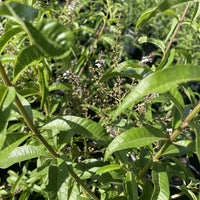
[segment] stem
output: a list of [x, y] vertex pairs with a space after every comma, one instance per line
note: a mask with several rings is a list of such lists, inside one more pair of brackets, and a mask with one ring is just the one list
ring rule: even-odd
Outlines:
[[[29, 128], [32, 132], [32, 135], [37, 137], [41, 142], [55, 158], [60, 158], [60, 155], [54, 150], [52, 146], [48, 144], [48, 143], [45, 139], [40, 133], [40, 132], [37, 128], [33, 123], [31, 119], [25, 109], [17, 95], [16, 93], [15, 99], [15, 103], [25, 122]], [[71, 175], [76, 181], [76, 182], [80, 184], [89, 195], [95, 200], [99, 200], [99, 199], [84, 183], [74, 172], [72, 168], [68, 165], [67, 166], [68, 170]], [[9, 79], [8, 78], [3, 66], [2, 65], [1, 61], [0, 64], [0, 74], [4, 83], [7, 87], [9, 87], [13, 86]]]
[[163, 55], [161, 62], [164, 60], [166, 54], [169, 50], [176, 35], [181, 25], [186, 14], [188, 9], [189, 9], [190, 3], [188, 3], [182, 16], [175, 30], [169, 43], [166, 50]]
[[139, 178], [141, 178], [148, 170], [152, 165], [154, 161], [157, 161], [167, 149], [177, 137], [186, 126], [188, 126], [188, 125], [200, 111], [200, 101], [195, 107], [189, 114], [177, 129], [173, 132], [168, 141], [165, 142], [165, 143], [153, 158], [154, 159], [150, 159], [146, 166], [139, 172]]

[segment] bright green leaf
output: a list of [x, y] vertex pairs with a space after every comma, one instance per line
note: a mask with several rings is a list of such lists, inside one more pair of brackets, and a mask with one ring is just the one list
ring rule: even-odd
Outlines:
[[200, 75], [199, 77], [200, 71], [200, 66], [188, 65], [176, 65], [165, 69], [161, 70], [149, 75], [140, 82], [125, 98], [114, 113], [114, 119], [127, 108], [132, 108], [137, 100], [148, 94], [153, 93], [163, 93], [168, 91], [175, 86], [180, 83], [195, 80], [200, 80]]
[[[7, 93], [7, 87], [5, 92], [5, 87], [2, 87], [0, 84], [0, 91], [1, 89], [3, 94], [0, 94], [0, 103], [3, 99], [2, 106], [0, 108], [0, 140], [0, 149], [1, 149], [4, 143], [6, 136], [8, 121], [10, 115], [11, 109], [11, 107], [15, 98], [15, 88], [13, 87], [9, 87]], [[5, 95], [6, 93], [6, 97]]]
[[0, 55], [4, 49], [6, 45], [12, 37], [19, 33], [23, 31], [24, 30], [20, 27], [14, 27], [10, 29], [6, 32], [0, 37]]
[[30, 136], [28, 134], [20, 133], [13, 133], [11, 134], [6, 134], [6, 137], [2, 148], [0, 152], [0, 160], [2, 160], [6, 159], [9, 154], [18, 146]]
[[103, 145], [107, 145], [111, 139], [111, 138], [109, 135], [101, 125], [91, 120], [79, 117], [73, 116], [65, 116], [61, 117], [57, 117], [51, 120], [44, 125], [41, 129], [56, 129], [62, 131], [69, 131], [74, 133], [75, 134], [84, 135]]
[[54, 83], [53, 84], [49, 86], [49, 90], [50, 92], [56, 90], [71, 90], [72, 89], [71, 85], [64, 83], [56, 83], [58, 82]]
[[120, 169], [120, 165], [116, 164], [112, 164], [108, 165], [101, 167], [98, 169], [97, 168], [96, 174], [101, 174], [115, 170], [116, 170]]
[[149, 9], [143, 13], [141, 17], [139, 19], [136, 25], [136, 28], [139, 28], [147, 23], [153, 18], [160, 13], [161, 13], [171, 8], [180, 4], [188, 2], [188, 0], [165, 0], [161, 2], [158, 6], [159, 7]]
[[105, 159], [104, 157], [105, 161], [113, 152], [124, 149], [141, 147], [152, 143], [159, 140], [165, 140], [167, 139], [166, 135], [163, 134], [161, 130], [151, 127], [142, 127], [140, 128], [133, 128], [129, 130], [122, 133], [113, 140], [109, 145], [105, 153]]
[[74, 36], [71, 30], [70, 30], [65, 26], [54, 20], [50, 19], [47, 19], [43, 20], [34, 27], [29, 23], [27, 21], [26, 26], [26, 27], [30, 33], [31, 38], [33, 39], [36, 45], [37, 45], [45, 52], [50, 56], [60, 58], [66, 57], [69, 53], [74, 40]]
[[125, 181], [125, 185], [127, 193], [128, 200], [137, 200], [138, 198], [138, 189], [136, 181], [134, 176], [132, 172], [127, 172]]
[[42, 156], [46, 156], [49, 155], [49, 154], [46, 149], [42, 146], [37, 146], [26, 145], [18, 147], [17, 147], [8, 155], [2, 160], [0, 160], [0, 168], [7, 168], [12, 165], [16, 163], [21, 162], [26, 160], [30, 160], [30, 159]]
[[158, 163], [154, 163], [152, 173], [152, 177], [154, 186], [154, 190], [152, 195], [151, 200], [169, 200], [170, 193], [169, 188], [169, 182], [167, 174], [165, 170], [165, 167]]
[[29, 66], [33, 64], [39, 60], [43, 58], [44, 54], [36, 45], [33, 45], [26, 48], [21, 51], [20, 52], [17, 57], [17, 60], [14, 67], [13, 78], [13, 83], [16, 83], [17, 80], [24, 70]]
[[[53, 165], [49, 167], [49, 171], [48, 178], [49, 181], [47, 187], [46, 185], [46, 189], [49, 199], [53, 200], [56, 199], [57, 199], [58, 194], [60, 190], [63, 191], [63, 188], [67, 196], [68, 190], [67, 192], [65, 187], [66, 187], [65, 183], [64, 183], [66, 179], [67, 179], [69, 175], [68, 174], [67, 165], [63, 160], [59, 159], [57, 159], [57, 165]], [[66, 199], [68, 199], [67, 197], [66, 195]]]

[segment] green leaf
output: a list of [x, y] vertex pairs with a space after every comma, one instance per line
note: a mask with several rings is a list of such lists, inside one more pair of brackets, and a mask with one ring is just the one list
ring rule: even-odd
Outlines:
[[121, 169], [120, 168], [121, 166], [117, 164], [112, 164], [108, 165], [101, 167], [100, 168], [96, 170], [96, 174], [101, 174], [115, 170]]
[[165, 140], [168, 138], [160, 130], [153, 127], [142, 127], [140, 128], [133, 128], [129, 130], [122, 133], [118, 136], [111, 142], [107, 148], [106, 153], [105, 151], [105, 156], [104, 160], [106, 160], [113, 152], [124, 149], [140, 147], [145, 146], [159, 140]]
[[136, 28], [140, 28], [141, 27], [147, 23], [153, 18], [160, 13], [161, 13], [171, 8], [180, 4], [188, 2], [188, 0], [166, 0], [162, 1], [156, 8], [147, 9], [149, 10], [145, 11], [139, 19], [136, 25]]
[[67, 131], [71, 132], [75, 134], [84, 135], [103, 145], [107, 145], [111, 139], [111, 138], [109, 135], [101, 125], [91, 120], [79, 117], [73, 116], [65, 116], [61, 117], [57, 117], [51, 120], [41, 127], [41, 129], [56, 129], [62, 131]]
[[40, 86], [41, 95], [42, 99], [41, 100], [40, 109], [42, 110], [47, 98], [49, 90], [48, 92], [48, 84], [47, 71], [45, 67], [38, 66], [39, 77], [38, 81]]
[[138, 40], [139, 44], [148, 43], [152, 43], [159, 47], [162, 51], [164, 54], [165, 50], [165, 46], [164, 42], [163, 42], [160, 40], [152, 38], [148, 38], [147, 36], [142, 36], [144, 37], [140, 37]]
[[134, 176], [132, 172], [127, 172], [125, 181], [125, 185], [127, 193], [128, 200], [137, 200], [138, 198], [138, 189], [136, 181]]
[[184, 82], [195, 80], [200, 80], [200, 66], [188, 65], [176, 65], [165, 69], [163, 69], [152, 74], [151, 74], [142, 80], [125, 98], [122, 102], [122, 104], [114, 111], [113, 116], [114, 114], [114, 119], [127, 108], [132, 108], [137, 100], [148, 94], [153, 93], [163, 93], [168, 91], [172, 88], [173, 88], [178, 84]]
[[103, 76], [100, 80], [100, 82], [102, 82], [114, 77], [130, 77], [138, 79], [142, 79], [142, 76], [138, 74], [133, 70], [126, 70], [128, 71], [118, 72], [113, 72], [107, 73], [104, 75]]
[[14, 27], [10, 29], [6, 32], [0, 37], [0, 54], [2, 53], [6, 45], [12, 37], [19, 33], [23, 31], [24, 30], [20, 27]]
[[183, 119], [184, 115], [184, 106], [185, 106], [183, 98], [179, 91], [175, 88], [171, 88], [169, 92], [165, 93], [165, 97], [166, 95], [175, 105], [179, 111]]
[[8, 91], [7, 87], [3, 85], [0, 85], [0, 108], [1, 110], [1, 106], [3, 102]]
[[4, 157], [4, 159], [0, 160], [0, 168], [7, 168], [16, 163], [21, 162], [26, 160], [30, 160], [30, 159], [42, 156], [46, 156], [49, 155], [49, 154], [46, 149], [42, 146], [37, 146], [27, 145], [23, 145], [25, 146], [16, 147], [11, 153]]
[[70, 52], [74, 39], [74, 36], [71, 30], [70, 30], [65, 26], [54, 20], [50, 19], [44, 19], [34, 27], [29, 23], [27, 21], [26, 26], [26, 27], [30, 33], [31, 38], [32, 38], [37, 46], [38, 46], [45, 52], [50, 56], [60, 58], [66, 57]]
[[14, 67], [13, 74], [13, 84], [15, 84], [17, 80], [24, 70], [29, 66], [33, 64], [44, 57], [45, 54], [35, 45], [32, 45], [20, 51], [17, 57], [17, 60]]
[[5, 91], [5, 87], [0, 87], [0, 92], [2, 91], [3, 94], [0, 93], [0, 103], [3, 99], [2, 106], [0, 108], [0, 124], [1, 122], [0, 131], [0, 149], [1, 149], [4, 143], [6, 136], [8, 121], [10, 114], [12, 105], [15, 98], [15, 88], [13, 87], [9, 87], [7, 92], [7, 87]]
[[11, 134], [6, 134], [6, 137], [2, 148], [0, 152], [0, 160], [2, 160], [6, 159], [9, 154], [24, 141], [30, 136], [28, 134], [20, 133], [13, 133]]
[[35, 18], [38, 14], [38, 10], [25, 4], [21, 4], [17, 2], [13, 2], [7, 3], [1, 2], [0, 5], [0, 16], [1, 16], [13, 19], [17, 21], [18, 20], [16, 16], [16, 15], [23, 20], [29, 21]]
[[16, 60], [16, 56], [12, 55], [10, 55], [4, 54], [6, 55], [2, 55], [0, 58], [1, 63], [2, 61], [2, 65], [4, 63], [9, 63], [7, 62], [11, 63], [9, 62], [15, 62]]
[[152, 177], [154, 186], [154, 190], [152, 195], [151, 200], [169, 200], [170, 193], [169, 188], [169, 182], [167, 174], [164, 166], [158, 163], [154, 163], [152, 173]]
[[58, 82], [54, 83], [53, 84], [49, 86], [49, 90], [50, 92], [56, 90], [71, 90], [72, 88], [70, 84], [64, 83], [56, 83]]
[[195, 141], [195, 147], [196, 153], [199, 161], [200, 163], [200, 126], [197, 124], [192, 124], [192, 127], [194, 130], [196, 138]]
[[[62, 160], [61, 159], [57, 159], [57, 165], [53, 165], [49, 167], [49, 171], [48, 178], [49, 181], [47, 187], [46, 185], [46, 189], [49, 199], [53, 200], [58, 198], [58, 193], [60, 193], [60, 191], [65, 192], [65, 194], [68, 194], [68, 188], [66, 188], [65, 181], [68, 177], [69, 176], [67, 168], [67, 164]], [[68, 199], [67, 197], [66, 195], [66, 199]]]
[[151, 183], [150, 183], [146, 180], [144, 185], [143, 188], [142, 194], [140, 195], [139, 200], [146, 200], [151, 198], [153, 192], [153, 188]]

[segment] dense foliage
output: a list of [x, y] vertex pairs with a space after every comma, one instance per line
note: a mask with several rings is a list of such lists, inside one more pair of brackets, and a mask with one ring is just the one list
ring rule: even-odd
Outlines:
[[199, 170], [200, 152], [200, 118], [198, 114], [200, 110], [199, 96], [200, 88], [199, 44], [200, 34], [199, 14], [200, 8], [200, 1], [176, 0], [104, 0], [94, 1], [90, 0], [58, 1], [23, 0], [0, 2], [0, 24], [1, 28], [0, 37], [0, 158], [1, 177], [0, 198], [26, 200], [30, 199], [69, 200], [99, 199], [104, 200], [150, 200], [185, 199], [200, 200], [199, 184], [200, 174]]

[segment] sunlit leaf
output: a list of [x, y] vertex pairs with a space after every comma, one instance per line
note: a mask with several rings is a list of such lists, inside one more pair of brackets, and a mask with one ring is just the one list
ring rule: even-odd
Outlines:
[[147, 23], [154, 17], [160, 13], [161, 13], [171, 8], [180, 4], [188, 2], [188, 0], [166, 0], [162, 1], [156, 8], [147, 9], [149, 10], [145, 11], [139, 19], [136, 25], [136, 28], [139, 28]]
[[36, 45], [40, 47], [43, 51], [47, 53], [49, 56], [62, 58], [67, 56], [70, 52], [74, 39], [74, 35], [73, 35], [72, 31], [62, 24], [54, 20], [50, 19], [47, 19], [43, 20], [34, 27], [29, 23], [27, 21], [26, 26], [28, 30], [32, 39], [33, 39]]
[[133, 128], [129, 130], [122, 133], [113, 140], [109, 145], [105, 153], [105, 159], [104, 157], [105, 161], [113, 152], [124, 149], [140, 147], [147, 145], [159, 140], [165, 140], [167, 139], [166, 135], [163, 134], [161, 130], [151, 127], [142, 127], [140, 128]]
[[101, 167], [100, 168], [96, 170], [96, 174], [101, 174], [115, 170], [116, 170], [120, 169], [120, 165], [116, 164], [112, 164], [108, 165]]
[[35, 45], [32, 45], [20, 51], [20, 53], [18, 54], [16, 62], [14, 67], [13, 78], [13, 83], [15, 84], [17, 80], [24, 70], [29, 66], [33, 64], [39, 60], [42, 59], [45, 54]]
[[138, 189], [136, 181], [134, 176], [132, 172], [127, 172], [125, 181], [125, 185], [127, 193], [128, 200], [137, 200], [138, 198]]
[[154, 163], [152, 173], [152, 177], [154, 186], [154, 190], [152, 195], [151, 200], [169, 200], [170, 193], [169, 188], [169, 182], [167, 174], [165, 170], [165, 167], [158, 163]]
[[[53, 165], [49, 167], [48, 182], [48, 186], [47, 184], [46, 189], [49, 199], [57, 199], [58, 195], [61, 191], [66, 193], [65, 194], [66, 196], [68, 193], [68, 189], [70, 188], [64, 188], [66, 187], [65, 182], [69, 175], [68, 172], [66, 163], [62, 160], [61, 159], [57, 159], [57, 165]], [[67, 196], [66, 197], [68, 200]]]
[[20, 144], [30, 136], [28, 134], [20, 133], [13, 133], [11, 134], [6, 134], [6, 137], [2, 148], [0, 152], [0, 160], [3, 160], [7, 158], [8, 154], [9, 154]]
[[49, 155], [48, 151], [44, 148], [46, 147], [40, 146], [24, 145], [25, 146], [16, 147], [11, 153], [4, 157], [4, 159], [0, 160], [0, 168], [7, 168], [12, 165], [16, 163], [21, 162], [26, 160], [30, 160], [30, 159], [42, 156]]
[[175, 86], [180, 83], [195, 80], [200, 80], [200, 66], [188, 65], [177, 65], [161, 70], [149, 75], [140, 82], [125, 98], [114, 113], [114, 119], [127, 108], [132, 108], [137, 100], [146, 95], [153, 93], [163, 93], [168, 91]]
[[51, 120], [41, 127], [41, 129], [56, 129], [62, 131], [69, 131], [74, 133], [75, 134], [84, 135], [90, 138], [99, 143], [104, 145], [108, 144], [111, 139], [111, 138], [109, 135], [101, 125], [91, 120], [79, 117], [73, 116], [65, 116], [61, 117], [57, 117]]
[[64, 83], [56, 83], [58, 82], [54, 83], [53, 84], [49, 86], [49, 90], [50, 92], [56, 90], [71, 90], [72, 89], [71, 85]]
[[[0, 149], [1, 149], [4, 143], [6, 136], [8, 121], [10, 115], [11, 109], [11, 107], [15, 98], [15, 88], [13, 87], [9, 87], [8, 90], [0, 84], [0, 103], [3, 105], [0, 108], [0, 141]], [[1, 93], [2, 91], [2, 95]]]
[[24, 30], [20, 27], [14, 27], [10, 29], [6, 32], [0, 37], [0, 54], [2, 53], [6, 45], [10, 40], [12, 37], [19, 33], [23, 31]]

